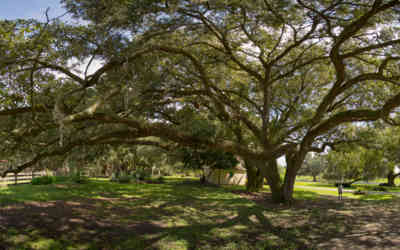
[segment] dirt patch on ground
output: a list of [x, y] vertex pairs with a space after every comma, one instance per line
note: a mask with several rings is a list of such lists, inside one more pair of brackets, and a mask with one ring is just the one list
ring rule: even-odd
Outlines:
[[[106, 207], [102, 203], [100, 207], [98, 203], [99, 199], [78, 199], [80, 200], [68, 201], [38, 202], [28, 202], [9, 205], [0, 208], [0, 235], [10, 230], [14, 230], [18, 232], [34, 233], [39, 230], [40, 236], [53, 239], [77, 242], [96, 242], [100, 245], [104, 245], [104, 249], [113, 249], [106, 246], [127, 238], [131, 235], [138, 235], [150, 233], [156, 233], [163, 229], [158, 225], [145, 222], [128, 222], [120, 221], [132, 212], [128, 209], [123, 207], [113, 206]], [[7, 249], [12, 245], [4, 239], [0, 237], [0, 249]]]

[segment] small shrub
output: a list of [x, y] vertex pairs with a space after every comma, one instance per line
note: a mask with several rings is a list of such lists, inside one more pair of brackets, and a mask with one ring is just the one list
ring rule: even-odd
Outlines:
[[37, 177], [32, 179], [31, 183], [33, 184], [31, 185], [47, 185], [52, 183], [55, 182], [55, 177], [51, 176], [40, 176], [42, 177]]
[[165, 183], [165, 179], [164, 176], [159, 176], [157, 179], [158, 182], [161, 183]]
[[112, 173], [110, 180], [112, 182], [117, 182], [117, 178], [118, 179], [115, 173]]
[[383, 187], [387, 187], [392, 186], [388, 183], [380, 183], [379, 186]]
[[85, 176], [75, 175], [77, 176], [74, 176], [70, 179], [74, 182], [78, 184], [85, 184], [89, 182], [89, 179]]
[[[351, 185], [353, 184], [349, 183], [342, 183], [342, 187], [345, 188], [351, 188]], [[335, 183], [335, 187], [338, 187], [340, 184], [341, 183]]]
[[165, 178], [162, 176], [155, 178], [150, 178], [145, 181], [145, 183], [152, 184], [160, 184], [165, 183]]
[[137, 170], [137, 171], [132, 174], [132, 175], [136, 180], [145, 181], [150, 179], [151, 175], [148, 171], [142, 170]]
[[67, 176], [55, 176], [54, 182], [65, 182], [70, 180], [71, 179]]
[[130, 183], [131, 181], [131, 177], [129, 176], [121, 176], [117, 178], [116, 181], [120, 183]]
[[373, 187], [372, 190], [375, 191], [380, 191], [385, 192], [389, 190], [384, 186], [375, 186], [377, 187]]

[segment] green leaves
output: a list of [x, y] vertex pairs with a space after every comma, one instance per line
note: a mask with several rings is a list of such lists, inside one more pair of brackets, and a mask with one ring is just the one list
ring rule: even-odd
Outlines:
[[217, 169], [230, 169], [235, 167], [239, 162], [233, 154], [224, 152], [223, 151], [202, 149], [194, 149], [186, 147], [178, 149], [178, 154], [181, 158], [184, 165], [184, 167], [194, 169], [201, 169], [204, 167], [209, 167]]

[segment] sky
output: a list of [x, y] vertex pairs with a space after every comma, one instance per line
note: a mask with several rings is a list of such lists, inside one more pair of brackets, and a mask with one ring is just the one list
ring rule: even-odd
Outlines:
[[45, 18], [45, 14], [46, 8], [50, 7], [49, 16], [51, 19], [62, 14], [65, 12], [60, 3], [59, 0], [0, 0], [0, 19], [16, 19], [21, 18], [26, 19], [31, 18], [38, 19], [44, 22]]

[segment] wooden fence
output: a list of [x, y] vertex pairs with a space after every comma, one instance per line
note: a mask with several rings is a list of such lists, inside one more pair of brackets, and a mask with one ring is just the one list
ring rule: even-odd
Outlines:
[[46, 174], [46, 173], [42, 171], [40, 172], [22, 172], [17, 174], [11, 173], [9, 174], [5, 177], [4, 178], [0, 177], [0, 185], [14, 184], [15, 185], [20, 184], [27, 183], [31, 182], [32, 179], [36, 177], [42, 176]]

